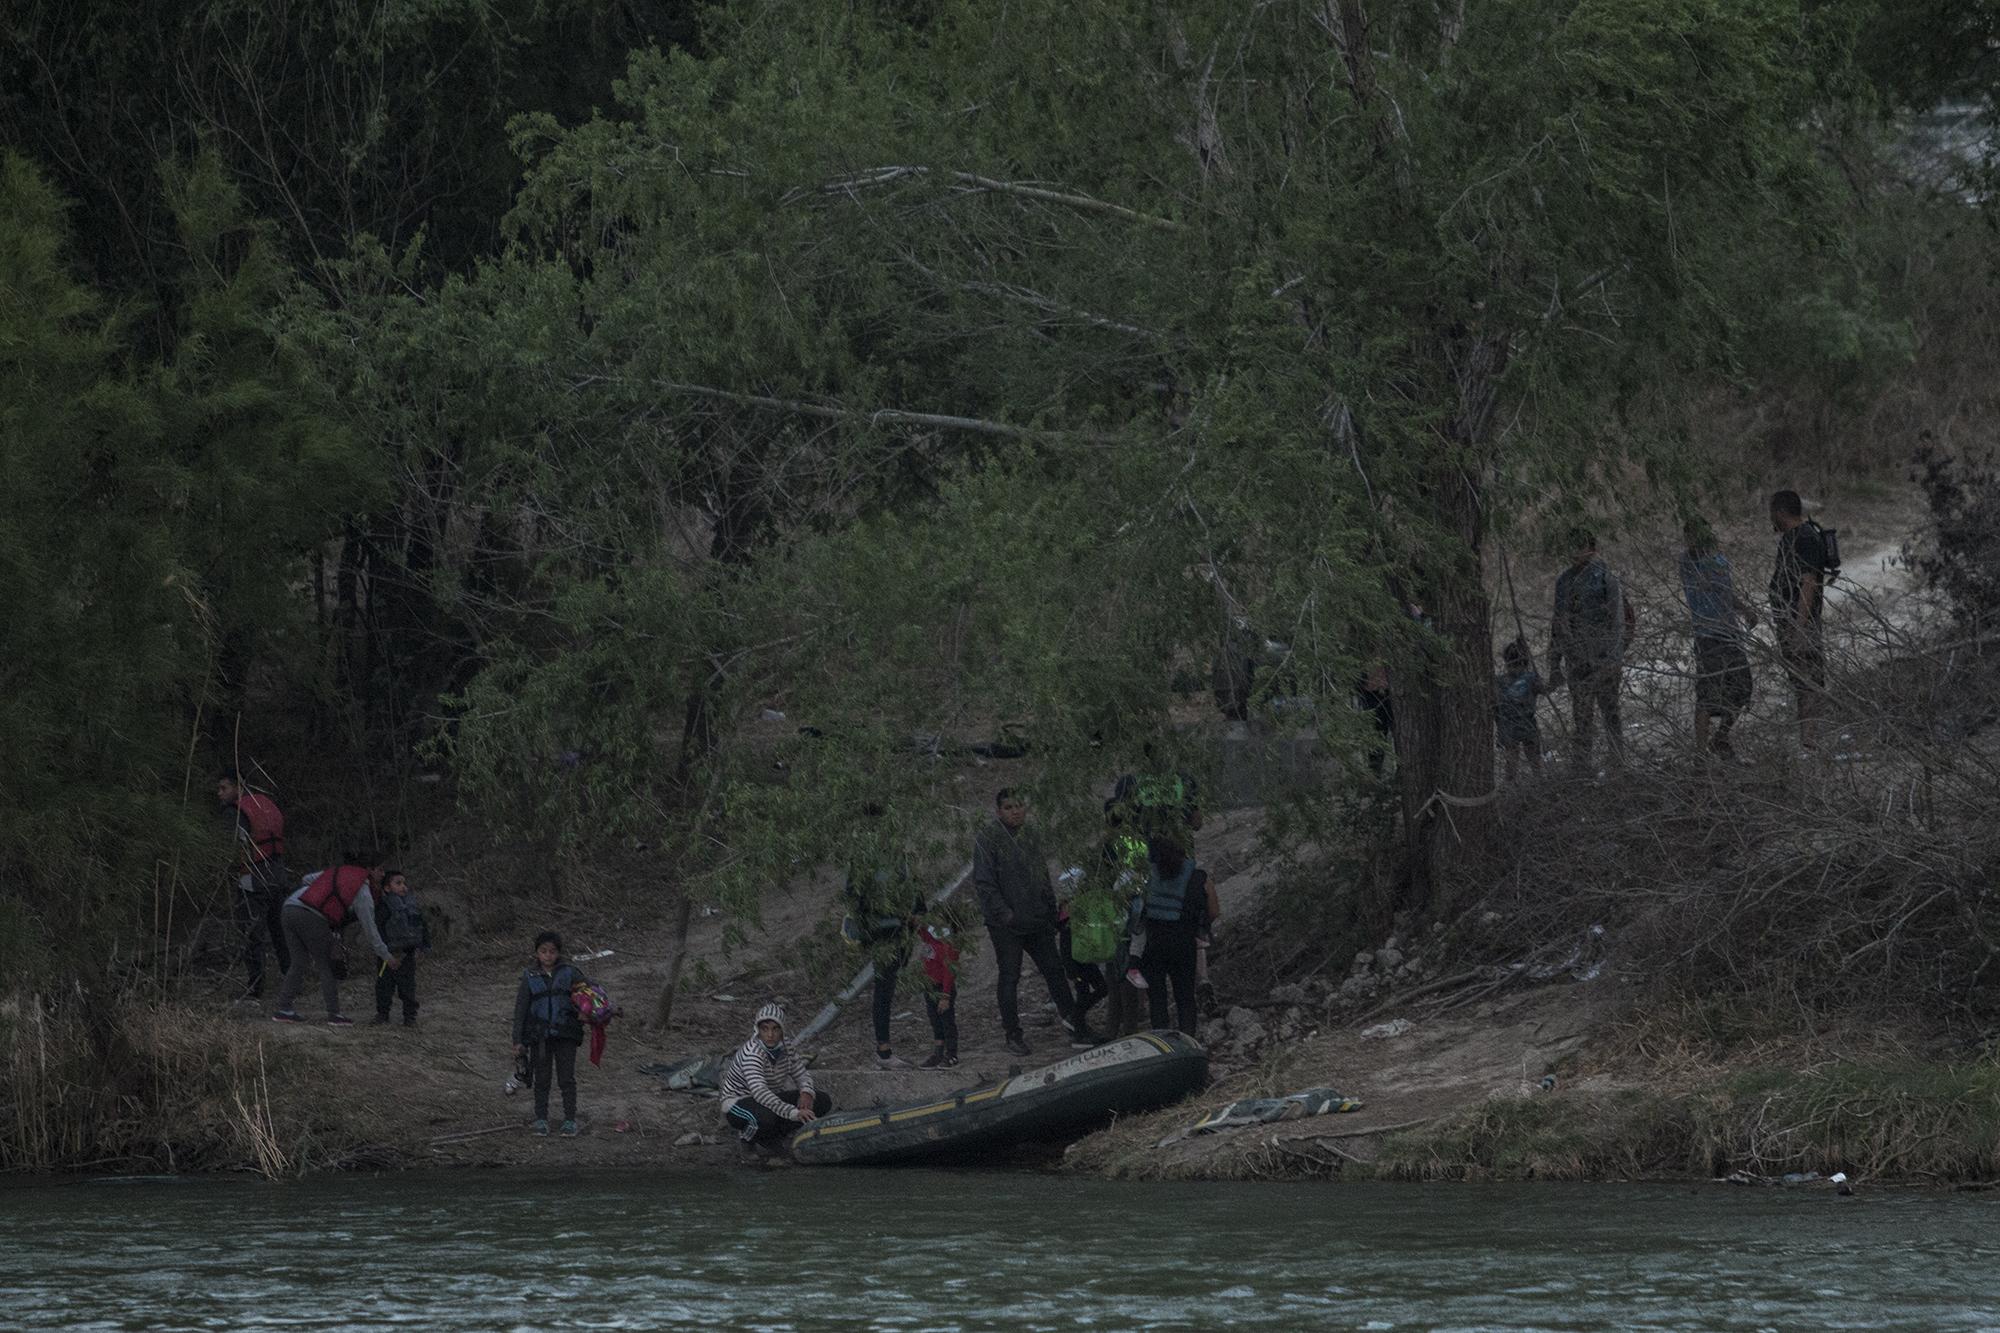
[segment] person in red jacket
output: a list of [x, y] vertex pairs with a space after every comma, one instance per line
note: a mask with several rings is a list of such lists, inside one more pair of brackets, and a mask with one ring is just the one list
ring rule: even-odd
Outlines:
[[303, 985], [308, 960], [317, 965], [329, 1026], [350, 1026], [353, 1022], [339, 1011], [338, 979], [333, 968], [333, 948], [341, 930], [351, 922], [358, 922], [371, 949], [388, 972], [401, 967], [400, 957], [390, 951], [376, 924], [374, 894], [382, 878], [382, 867], [369, 868], [351, 864], [332, 867], [309, 875], [285, 901], [281, 917], [292, 960], [280, 986], [274, 1021], [289, 1023], [305, 1022], [292, 1006]]
[[934, 1048], [930, 1057], [922, 1062], [921, 1068], [951, 1068], [959, 1064], [958, 1037], [955, 1009], [956, 974], [960, 950], [947, 940], [951, 929], [941, 923], [923, 926], [917, 931], [916, 946], [926, 981], [924, 1000], [934, 1039]]
[[247, 969], [244, 998], [260, 997], [263, 991], [265, 946], [268, 941], [281, 974], [289, 970], [290, 956], [283, 934], [280, 915], [282, 904], [293, 884], [285, 862], [284, 815], [270, 796], [248, 790], [235, 768], [218, 775], [216, 797], [232, 827], [232, 838], [238, 850], [233, 872], [233, 913], [244, 934], [243, 960]]

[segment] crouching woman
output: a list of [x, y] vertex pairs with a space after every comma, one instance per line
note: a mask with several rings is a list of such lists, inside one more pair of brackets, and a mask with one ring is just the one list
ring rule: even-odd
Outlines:
[[766, 1004], [757, 1013], [753, 1035], [730, 1059], [720, 1086], [723, 1121], [736, 1131], [744, 1158], [749, 1161], [759, 1150], [785, 1161], [783, 1142], [801, 1126], [827, 1114], [833, 1108], [829, 1094], [817, 1090], [803, 1057], [785, 1045], [784, 1010], [777, 1004]]

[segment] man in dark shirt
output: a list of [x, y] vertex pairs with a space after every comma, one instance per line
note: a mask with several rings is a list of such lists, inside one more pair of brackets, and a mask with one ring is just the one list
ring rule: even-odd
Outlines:
[[1705, 519], [1691, 515], [1684, 524], [1686, 546], [1678, 562], [1678, 572], [1691, 618], [1696, 675], [1693, 738], [1697, 753], [1712, 752], [1726, 758], [1734, 755], [1729, 735], [1737, 717], [1752, 697], [1753, 682], [1746, 643], [1747, 633], [1758, 621], [1756, 610], [1738, 593], [1731, 564], [1718, 548], [1714, 532]]
[[997, 993], [1007, 1051], [1016, 1055], [1029, 1055], [1018, 1011], [1018, 985], [1024, 956], [1036, 965], [1076, 1047], [1087, 1048], [1095, 1043], [1075, 1008], [1074, 999], [1058, 954], [1055, 935], [1057, 907], [1045, 857], [1038, 837], [1026, 828], [1026, 803], [1010, 788], [996, 794], [996, 815], [975, 839], [972, 876], [977, 900], [994, 947], [999, 971]]
[[1809, 752], [1817, 749], [1818, 718], [1823, 705], [1826, 676], [1822, 620], [1827, 553], [1818, 525], [1805, 521], [1802, 498], [1796, 491], [1782, 490], [1771, 495], [1770, 508], [1773, 527], [1778, 536], [1776, 557], [1769, 587], [1778, 652], [1794, 690], [1801, 748]]
[[1589, 767], [1598, 717], [1604, 722], [1610, 764], [1621, 767], [1624, 755], [1620, 701], [1623, 653], [1636, 624], [1633, 608], [1625, 596], [1622, 582], [1600, 556], [1595, 535], [1579, 529], [1571, 537], [1572, 563], [1556, 580], [1551, 635], [1552, 689], [1568, 684], [1575, 728], [1572, 743], [1574, 761], [1580, 770]]

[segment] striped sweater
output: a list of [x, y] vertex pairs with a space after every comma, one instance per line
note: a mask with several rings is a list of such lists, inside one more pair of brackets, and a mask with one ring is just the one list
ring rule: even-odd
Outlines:
[[748, 1099], [789, 1120], [801, 1119], [796, 1104], [779, 1095], [779, 1089], [794, 1089], [809, 1097], [815, 1092], [813, 1080], [803, 1058], [790, 1046], [780, 1046], [775, 1054], [759, 1037], [754, 1035], [730, 1058], [721, 1083], [721, 1112], [726, 1117], [737, 1102]]

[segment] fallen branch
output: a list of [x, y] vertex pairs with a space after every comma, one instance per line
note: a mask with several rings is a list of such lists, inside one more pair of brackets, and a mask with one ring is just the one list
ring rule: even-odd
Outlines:
[[[746, 393], [712, 386], [653, 379], [650, 386], [665, 393], [713, 399], [826, 420], [847, 422], [864, 421], [870, 425], [901, 425], [967, 432], [1020, 441], [1077, 438], [1096, 444], [1114, 443], [1115, 437], [1094, 433], [1034, 429], [988, 419], [890, 408], [858, 409], [826, 403]], [[580, 387], [599, 377], [590, 377], [578, 383]]]
[[1480, 979], [1487, 974], [1481, 969], [1474, 969], [1429, 982], [1386, 1000], [1366, 1013], [1353, 1020], [1354, 1024], [1364, 1023], [1383, 1013], [1408, 1003], [1425, 995]]
[[425, 1141], [431, 1145], [453, 1142], [486, 1136], [511, 1130], [518, 1130], [520, 1125], [511, 1123], [484, 1129], [458, 1132], [431, 1138]]

